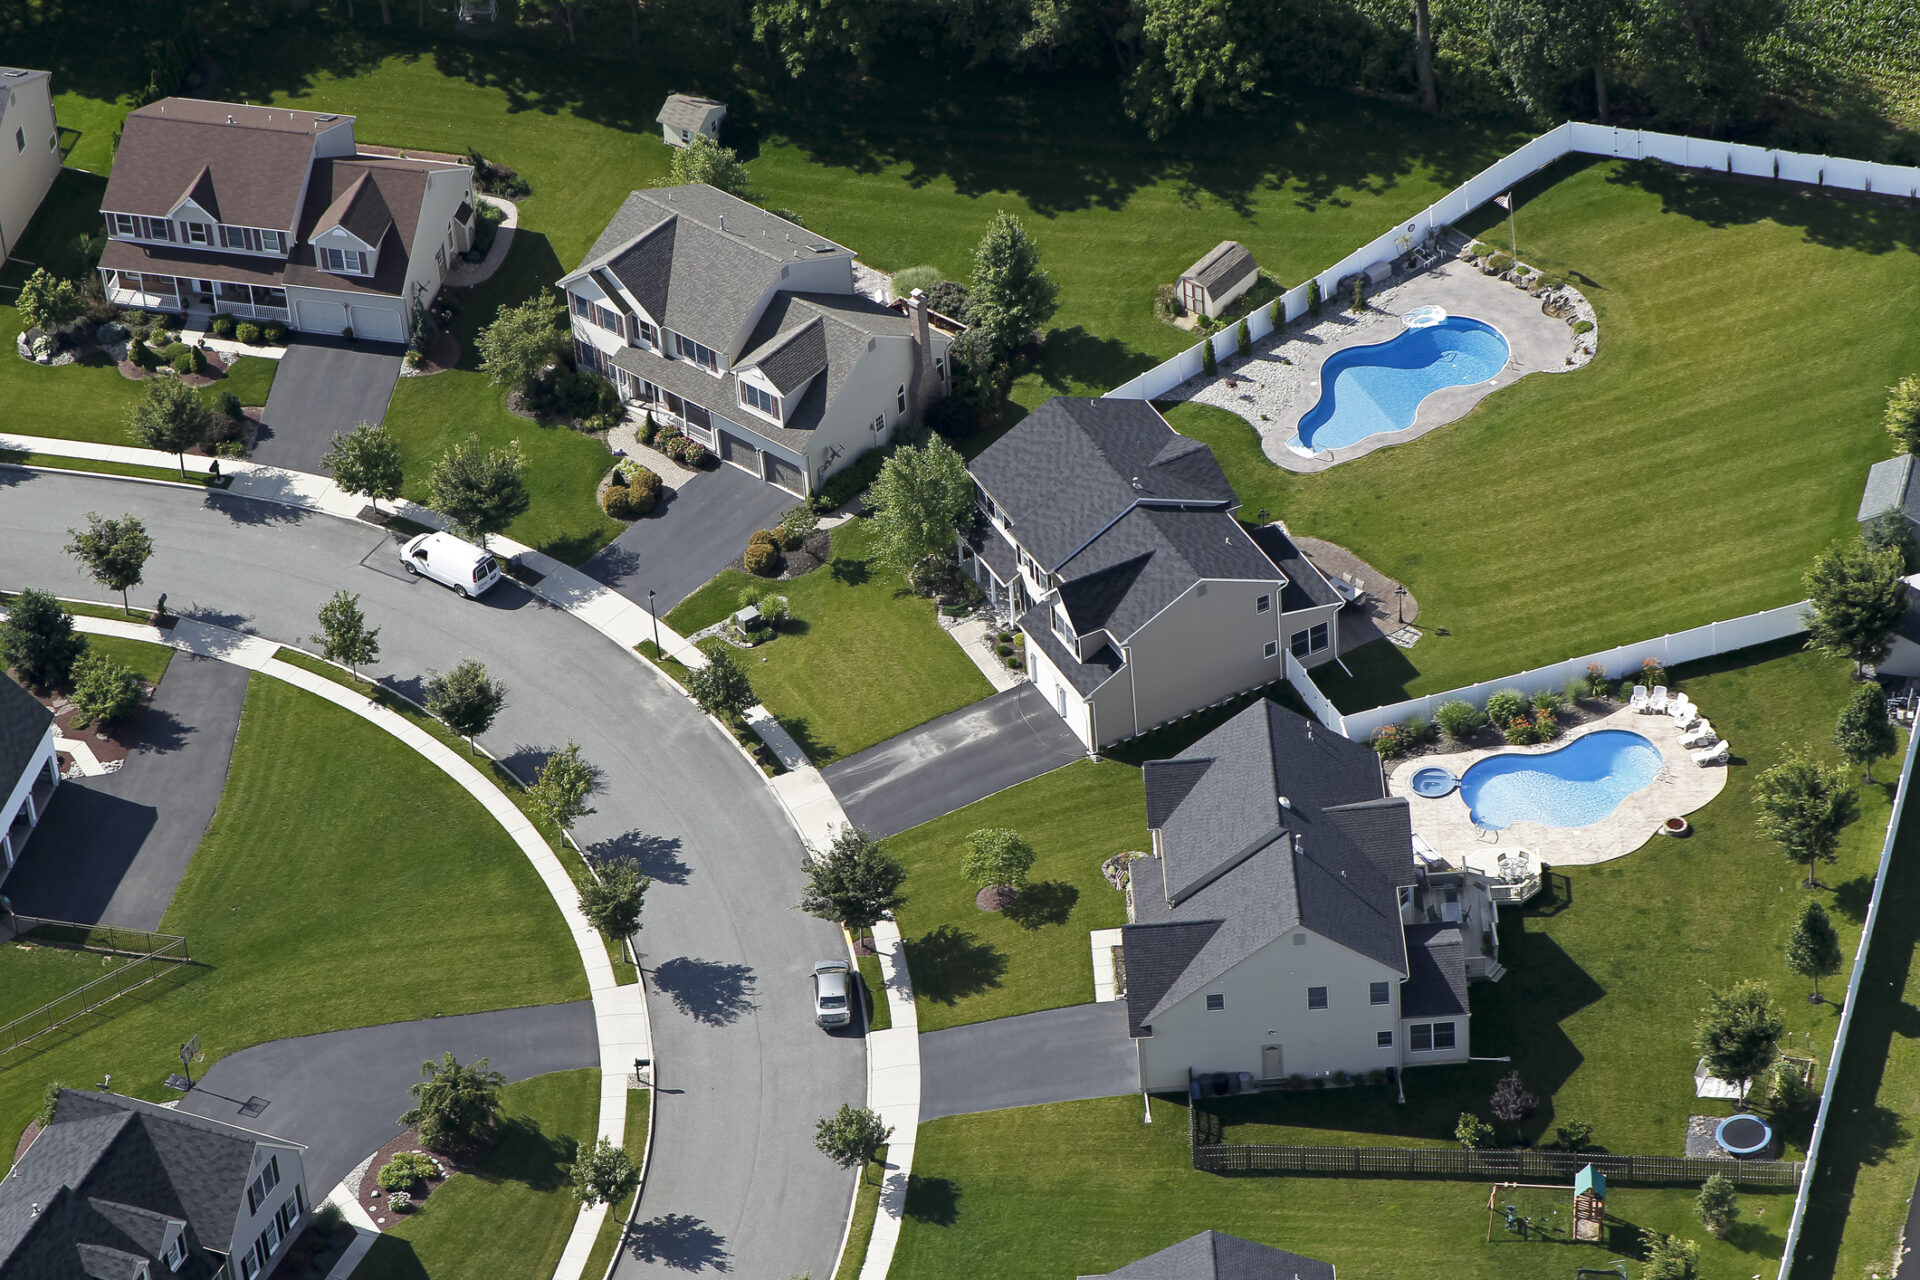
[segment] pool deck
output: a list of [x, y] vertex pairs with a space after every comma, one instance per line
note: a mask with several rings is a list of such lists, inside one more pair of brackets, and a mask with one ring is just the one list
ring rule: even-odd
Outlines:
[[[1570, 372], [1586, 364], [1596, 332], [1577, 339], [1567, 321], [1544, 315], [1541, 300], [1501, 278], [1485, 275], [1469, 262], [1449, 259], [1389, 286], [1370, 297], [1365, 312], [1353, 315], [1343, 301], [1327, 300], [1321, 318], [1304, 317], [1255, 345], [1246, 361], [1234, 361], [1211, 380], [1194, 380], [1166, 394], [1165, 400], [1190, 400], [1223, 408], [1247, 420], [1261, 434], [1263, 452], [1280, 467], [1299, 473], [1316, 472], [1382, 448], [1410, 441], [1466, 415], [1483, 397], [1533, 372]], [[1342, 348], [1386, 342], [1402, 332], [1401, 315], [1428, 304], [1491, 324], [1505, 336], [1511, 350], [1507, 363], [1491, 381], [1437, 390], [1420, 403], [1413, 425], [1308, 457], [1289, 449], [1299, 422], [1319, 399], [1321, 369], [1327, 359]], [[1591, 308], [1580, 299], [1580, 315], [1591, 315]]]
[[[1664, 819], [1691, 814], [1718, 796], [1728, 780], [1725, 764], [1700, 768], [1678, 742], [1679, 732], [1670, 718], [1623, 709], [1584, 724], [1550, 743], [1527, 746], [1507, 746], [1417, 757], [1398, 764], [1389, 775], [1389, 793], [1410, 800], [1413, 830], [1449, 862], [1496, 876], [1498, 856], [1524, 850], [1548, 866], [1589, 865], [1622, 857], [1655, 838]], [[1624, 799], [1607, 818], [1584, 828], [1561, 828], [1535, 822], [1517, 822], [1501, 831], [1483, 831], [1473, 825], [1458, 790], [1432, 800], [1413, 793], [1410, 777], [1419, 769], [1439, 765], [1459, 777], [1472, 765], [1495, 754], [1548, 754], [1587, 734], [1607, 728], [1639, 732], [1659, 749], [1663, 763], [1653, 782]]]

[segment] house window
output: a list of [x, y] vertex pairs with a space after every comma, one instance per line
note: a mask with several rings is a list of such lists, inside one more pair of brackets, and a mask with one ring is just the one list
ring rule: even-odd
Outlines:
[[[259, 253], [266, 251], [268, 242], [258, 228], [230, 226], [221, 224], [219, 234], [222, 247]], [[272, 246], [275, 251], [279, 250], [281, 233], [272, 231]]]
[[1330, 642], [1330, 624], [1322, 623], [1291, 635], [1289, 640], [1290, 650], [1294, 657], [1303, 658], [1326, 649]]
[[636, 337], [650, 347], [658, 347], [658, 340], [656, 330], [652, 324], [636, 319], [635, 323]]
[[110, 229], [114, 234], [124, 236], [132, 236], [136, 234], [134, 219], [129, 215], [117, 213], [109, 214]]
[[1456, 1024], [1451, 1021], [1431, 1024], [1414, 1024], [1409, 1027], [1410, 1039], [1410, 1050], [1417, 1052], [1445, 1050], [1453, 1049], [1456, 1044]]
[[771, 394], [757, 387], [741, 382], [739, 386], [741, 403], [775, 419], [779, 417], [777, 402]]
[[679, 339], [682, 356], [706, 369], [711, 373], [718, 373], [719, 360], [716, 352], [705, 346], [682, 335]]
[[111, 214], [114, 233], [119, 235], [151, 240], [175, 241], [174, 225], [169, 220], [152, 218], [137, 215]]
[[1224, 1011], [1224, 994], [1207, 994], [1206, 999], [1206, 1011]]
[[249, 1215], [257, 1213], [262, 1203], [278, 1183], [279, 1175], [276, 1156], [271, 1157], [259, 1175], [250, 1186], [248, 1192]]
[[279, 1230], [280, 1237], [284, 1238], [292, 1234], [293, 1227], [300, 1213], [295, 1197], [289, 1197], [276, 1213], [274, 1221]]
[[1270, 658], [1276, 656], [1278, 646], [1277, 641], [1269, 641], [1264, 644], [1263, 649], [1263, 657]]
[[591, 320], [598, 326], [624, 338], [626, 332], [622, 317], [618, 312], [595, 303], [591, 307]]
[[1376, 1032], [1376, 1042], [1378, 1048], [1392, 1048], [1394, 1040], [1394, 1033], [1390, 1030]]
[[262, 233], [265, 250], [278, 254], [284, 254], [286, 250], [286, 234], [279, 231], [270, 230]]
[[870, 430], [875, 433], [879, 433], [884, 431], [886, 427], [885, 413], [879, 414], [871, 425]]
[[900, 385], [897, 391], [897, 412], [902, 415], [905, 415], [907, 411], [907, 405], [906, 390], [904, 385]]
[[1307, 1004], [1309, 1010], [1323, 1010], [1329, 1008], [1328, 988], [1324, 986], [1308, 987]]
[[319, 251], [321, 268], [332, 273], [366, 274], [367, 255], [363, 252], [354, 250], [341, 250], [322, 247]]
[[1451, 1022], [1434, 1023], [1433, 1034], [1433, 1043], [1435, 1051], [1452, 1049], [1456, 1046], [1455, 1031], [1455, 1023]]
[[209, 241], [208, 230], [205, 224], [187, 223], [186, 227], [188, 242], [193, 244], [206, 245]]
[[944, 385], [946, 376], [945, 371], [945, 363], [943, 357], [936, 357], [934, 362], [936, 375], [936, 379]]
[[1270, 611], [1271, 607], [1271, 594], [1264, 594], [1257, 597], [1256, 602], [1256, 614], [1264, 614]]
[[1390, 983], [1383, 981], [1377, 981], [1369, 983], [1369, 1004], [1375, 1006], [1387, 1005], [1390, 1001]]
[[590, 302], [580, 294], [570, 293], [571, 309], [574, 315], [584, 318], [588, 318], [590, 314]]
[[256, 1258], [253, 1251], [249, 1250], [241, 1259], [241, 1268], [243, 1280], [255, 1280], [260, 1270], [260, 1264]]
[[25, 146], [24, 128], [16, 129], [16, 141], [17, 151], [24, 152]]
[[169, 1270], [177, 1272], [185, 1261], [185, 1252], [184, 1231], [175, 1237], [165, 1254], [164, 1261]]

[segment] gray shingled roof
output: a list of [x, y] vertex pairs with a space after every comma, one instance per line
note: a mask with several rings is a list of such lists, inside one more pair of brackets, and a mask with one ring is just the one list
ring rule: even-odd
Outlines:
[[1262, 553], [1238, 522], [1218, 509], [1190, 510], [1136, 506], [1059, 567], [1061, 599], [1078, 635], [1106, 629], [1124, 641], [1200, 581], [1236, 579], [1281, 581], [1280, 570]]
[[1286, 577], [1288, 583], [1282, 590], [1280, 604], [1283, 612], [1294, 612], [1308, 608], [1344, 602], [1345, 598], [1333, 587], [1324, 574], [1295, 544], [1282, 526], [1276, 523], [1250, 528], [1248, 532], [1255, 544]]
[[1111, 646], [1102, 644], [1084, 660], [1080, 659], [1055, 636], [1049, 624], [1047, 607], [1037, 607], [1020, 616], [1016, 624], [1025, 635], [1029, 647], [1037, 647], [1081, 696], [1090, 695], [1122, 668], [1121, 659]]
[[1911, 519], [1920, 520], [1920, 468], [1915, 468], [1915, 457], [1904, 454], [1872, 464], [1856, 520], [1864, 522], [1890, 509], [1901, 509]]
[[1465, 949], [1460, 927], [1452, 924], [1416, 924], [1405, 928], [1408, 977], [1401, 990], [1401, 1014], [1402, 1018], [1465, 1016], [1468, 1012], [1468, 982], [1465, 969]]
[[361, 170], [347, 185], [317, 219], [310, 234], [319, 234], [337, 226], [346, 230], [370, 246], [379, 246], [387, 228], [394, 220], [384, 201], [379, 186], [370, 171]]
[[785, 396], [804, 385], [828, 367], [826, 325], [819, 316], [813, 316], [798, 326], [778, 334], [760, 347], [744, 353], [739, 362], [740, 369], [756, 369]]
[[715, 108], [725, 109], [725, 104], [718, 101], [693, 95], [675, 93], [668, 96], [656, 118], [656, 122], [677, 129], [692, 131], [701, 128], [710, 112]]
[[[1124, 927], [1131, 1034], [1143, 1035], [1156, 1016], [1283, 935], [1301, 926], [1404, 975], [1408, 962], [1396, 888], [1414, 879], [1408, 809], [1386, 797], [1378, 757], [1364, 744], [1352, 742], [1263, 698], [1171, 761], [1147, 766], [1148, 812], [1159, 819], [1161, 858], [1134, 864], [1136, 923]], [[1144, 985], [1133, 980], [1136, 970], [1152, 976]]]
[[45, 738], [55, 715], [18, 684], [0, 672], [0, 791], [10, 792], [16, 780], [25, 772]]
[[1016, 554], [1011, 544], [992, 526], [985, 516], [976, 511], [975, 520], [966, 535], [967, 544], [974, 554], [988, 566], [1003, 585], [1011, 582], [1017, 570]]
[[1216, 295], [1230, 288], [1258, 270], [1251, 251], [1236, 241], [1226, 240], [1221, 242], [1182, 274], [1181, 280], [1194, 279], [1209, 295]]
[[1209, 1229], [1103, 1276], [1082, 1276], [1079, 1280], [1335, 1280], [1335, 1268], [1329, 1263]]

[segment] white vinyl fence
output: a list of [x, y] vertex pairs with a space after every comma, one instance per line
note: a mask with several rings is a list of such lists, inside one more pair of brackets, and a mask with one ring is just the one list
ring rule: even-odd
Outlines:
[[1602, 666], [1611, 680], [1638, 672], [1649, 657], [1668, 667], [1777, 640], [1805, 632], [1806, 601], [1569, 659], [1495, 680], [1354, 713], [1340, 714], [1317, 688], [1313, 688], [1311, 677], [1296, 667], [1288, 670], [1289, 681], [1319, 717], [1351, 740], [1364, 740], [1384, 724], [1403, 722], [1416, 716], [1431, 720], [1438, 705], [1458, 699], [1483, 707], [1490, 694], [1510, 688], [1528, 695], [1561, 688], [1570, 680], [1585, 677], [1590, 663]]
[[[1655, 132], [1567, 122], [1533, 139], [1403, 222], [1314, 276], [1330, 305], [1342, 305], [1333, 296], [1341, 279], [1400, 256], [1430, 232], [1449, 225], [1564, 156], [1578, 154], [1662, 161], [1674, 165], [1865, 192], [1920, 198], [1920, 168], [1806, 154]], [[1201, 344], [1197, 344], [1105, 394], [1114, 398], [1155, 399], [1204, 371]], [[1307, 281], [1281, 295], [1285, 318], [1290, 321], [1307, 311]], [[1267, 337], [1274, 329], [1268, 307], [1262, 307], [1246, 319], [1253, 339]], [[1237, 351], [1235, 329], [1228, 327], [1204, 341], [1213, 343], [1217, 359]]]

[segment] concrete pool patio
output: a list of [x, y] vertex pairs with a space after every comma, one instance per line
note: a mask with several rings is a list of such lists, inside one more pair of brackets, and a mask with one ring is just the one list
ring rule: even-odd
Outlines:
[[[1718, 796], [1727, 783], [1727, 765], [1699, 766], [1679, 743], [1680, 731], [1672, 718], [1621, 709], [1573, 729], [1553, 742], [1528, 746], [1507, 746], [1419, 756], [1399, 763], [1389, 775], [1389, 794], [1409, 799], [1414, 832], [1447, 861], [1497, 877], [1499, 855], [1525, 851], [1538, 863], [1560, 866], [1597, 864], [1627, 855], [1654, 838], [1666, 818], [1690, 815]], [[1531, 821], [1516, 822], [1498, 832], [1476, 828], [1457, 789], [1440, 798], [1416, 795], [1410, 781], [1417, 770], [1439, 765], [1458, 778], [1472, 765], [1495, 755], [1546, 755], [1588, 734], [1606, 729], [1633, 731], [1648, 739], [1661, 754], [1661, 767], [1652, 782], [1624, 798], [1610, 815], [1586, 827], [1564, 828]]]
[[[1464, 416], [1482, 397], [1531, 373], [1571, 372], [1587, 364], [1598, 330], [1576, 337], [1568, 321], [1545, 315], [1541, 300], [1499, 277], [1485, 275], [1470, 262], [1449, 258], [1371, 294], [1364, 313], [1351, 314], [1344, 300], [1327, 299], [1321, 317], [1304, 316], [1253, 346], [1249, 357], [1211, 379], [1196, 379], [1171, 390], [1161, 399], [1209, 404], [1243, 417], [1261, 434], [1263, 452], [1273, 463], [1294, 472], [1312, 473], [1391, 445], [1404, 443]], [[1437, 390], [1423, 400], [1410, 427], [1376, 434], [1350, 445], [1305, 456], [1288, 447], [1302, 419], [1320, 398], [1320, 374], [1325, 361], [1340, 350], [1386, 342], [1402, 332], [1401, 316], [1421, 306], [1439, 306], [1449, 314], [1481, 320], [1499, 330], [1511, 349], [1506, 364], [1492, 380]], [[1591, 305], [1569, 284], [1577, 317], [1593, 319]]]

